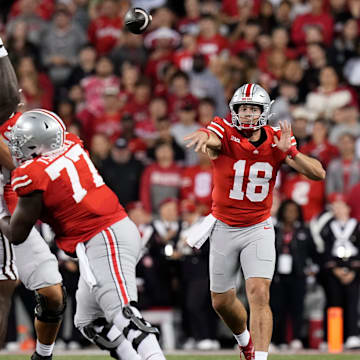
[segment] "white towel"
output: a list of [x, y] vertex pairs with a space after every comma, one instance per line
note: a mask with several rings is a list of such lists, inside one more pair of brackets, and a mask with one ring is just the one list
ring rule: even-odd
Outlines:
[[96, 279], [90, 267], [88, 259], [86, 255], [84, 243], [83, 244], [82, 242], [77, 244], [76, 249], [76, 253], [79, 260], [80, 272], [80, 274], [88, 285], [89, 285], [91, 291], [96, 284]]
[[211, 214], [210, 214], [204, 218], [202, 222], [196, 223], [184, 232], [184, 236], [186, 239], [186, 241], [190, 247], [194, 247], [200, 249], [201, 247], [209, 237], [217, 219]]

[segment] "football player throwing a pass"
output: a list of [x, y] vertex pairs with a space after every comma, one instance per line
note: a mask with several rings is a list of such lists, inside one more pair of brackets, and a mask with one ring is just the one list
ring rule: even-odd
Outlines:
[[[319, 161], [298, 152], [290, 124], [280, 121], [280, 127], [272, 127], [267, 124], [270, 114], [271, 102], [268, 93], [258, 84], [245, 84], [235, 91], [230, 104], [232, 123], [217, 117], [204, 129], [200, 129], [186, 137], [188, 147], [194, 146], [196, 151], [208, 152], [213, 164], [214, 186], [212, 196], [212, 212], [199, 230], [187, 239], [190, 245], [199, 247], [208, 236], [210, 240], [210, 287], [213, 307], [220, 317], [232, 331], [246, 360], [267, 360], [268, 348], [272, 333], [272, 315], [269, 305], [269, 288], [274, 271], [275, 261], [274, 230], [270, 216], [273, 189], [277, 173], [282, 163], [286, 163], [299, 172], [314, 180], [324, 180], [325, 171]], [[245, 278], [247, 296], [250, 308], [250, 334], [247, 328], [247, 314], [245, 308], [236, 296], [235, 283], [240, 266]]]

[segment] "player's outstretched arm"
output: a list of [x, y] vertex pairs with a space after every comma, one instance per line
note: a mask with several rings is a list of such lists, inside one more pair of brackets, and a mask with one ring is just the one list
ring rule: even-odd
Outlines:
[[292, 145], [291, 140], [291, 126], [287, 121], [279, 123], [281, 130], [281, 137], [279, 140], [275, 135], [274, 141], [278, 148], [280, 150], [288, 154], [288, 156], [285, 161], [290, 166], [296, 170], [309, 178], [313, 180], [324, 180], [326, 173], [322, 165], [318, 160], [305, 155], [301, 153], [297, 150], [295, 145]]
[[17, 205], [15, 211], [11, 217], [5, 217], [0, 220], [0, 228], [1, 230], [13, 245], [18, 245], [24, 242], [27, 238], [32, 228], [35, 224], [39, 218], [42, 210], [42, 191], [35, 191], [27, 195], [19, 197]]
[[220, 150], [221, 148], [221, 140], [213, 133], [209, 130], [203, 128], [196, 131], [185, 137], [184, 138], [185, 141], [191, 141], [185, 146], [188, 148], [194, 146], [195, 153], [201, 150], [206, 153], [207, 148], [213, 150]]
[[286, 160], [286, 163], [299, 172], [306, 176], [310, 179], [315, 180], [325, 180], [326, 172], [323, 167], [321, 163], [316, 159], [303, 154], [299, 151], [296, 156], [292, 159], [288, 157]]
[[7, 52], [4, 46], [1, 37], [0, 40], [0, 89], [1, 87], [0, 96], [0, 125], [7, 121], [11, 115], [17, 111], [17, 107], [20, 102], [20, 97], [17, 78], [13, 67], [7, 54]]

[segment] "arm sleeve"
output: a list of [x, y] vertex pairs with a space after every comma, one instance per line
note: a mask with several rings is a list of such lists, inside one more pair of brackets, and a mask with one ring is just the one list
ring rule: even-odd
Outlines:
[[24, 165], [22, 165], [26, 167], [20, 167], [15, 169], [12, 174], [11, 185], [14, 192], [19, 196], [25, 196], [37, 190], [42, 191], [46, 191], [49, 183], [50, 179], [46, 173], [40, 169], [35, 169], [35, 166], [31, 167]]

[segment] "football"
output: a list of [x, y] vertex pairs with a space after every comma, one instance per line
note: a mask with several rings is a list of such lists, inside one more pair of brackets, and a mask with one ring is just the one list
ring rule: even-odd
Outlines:
[[128, 30], [133, 33], [136, 34], [140, 34], [144, 33], [150, 24], [152, 19], [151, 15], [147, 13], [148, 12], [141, 8], [132, 8], [126, 13], [125, 18], [125, 24]]

